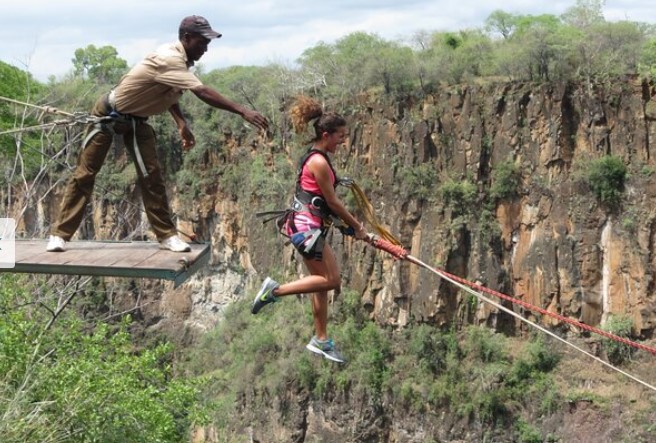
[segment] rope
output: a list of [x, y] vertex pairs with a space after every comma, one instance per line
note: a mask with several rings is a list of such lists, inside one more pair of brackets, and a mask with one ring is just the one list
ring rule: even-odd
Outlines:
[[0, 100], [23, 106], [30, 107], [41, 110], [42, 114], [36, 120], [41, 120], [45, 114], [57, 114], [69, 117], [66, 119], [60, 119], [52, 122], [31, 126], [11, 129], [0, 132], [0, 136], [10, 134], [35, 130], [41, 130], [55, 127], [56, 126], [70, 126], [80, 124], [96, 123], [109, 120], [111, 117], [99, 117], [83, 112], [79, 112], [71, 113], [63, 111], [51, 106], [40, 106], [2, 96], [0, 96]]
[[[394, 245], [387, 241], [369, 234], [369, 243], [375, 247], [389, 253], [396, 259], [406, 260], [418, 265], [443, 278], [463, 290], [473, 295], [478, 299], [485, 302], [531, 326], [545, 333], [559, 341], [590, 357], [605, 366], [635, 381], [656, 392], [656, 387], [596, 356], [539, 325], [522, 316], [510, 309], [479, 293], [484, 292], [521, 305], [529, 309], [562, 319], [567, 322], [620, 342], [649, 352], [656, 355], [656, 349], [640, 344], [567, 318], [554, 314], [525, 302], [520, 301], [501, 293], [471, 282], [430, 266], [409, 254], [405, 249], [398, 245]], [[479, 292], [473, 289], [476, 288]]]
[[49, 129], [58, 126], [67, 126], [77, 124], [77, 122], [72, 122], [68, 120], [58, 120], [52, 122], [31, 126], [11, 129], [0, 132], [0, 136], [5, 135], [17, 133], [26, 132], [34, 130], [40, 130]]
[[15, 104], [42, 110], [44, 113], [59, 114], [67, 116], [72, 117], [76, 116], [76, 114], [69, 113], [50, 106], [44, 106], [36, 105], [6, 97], [0, 95], [0, 100], [6, 101]]
[[408, 254], [406, 250], [400, 246], [391, 244], [383, 239], [372, 237], [369, 242], [375, 247], [389, 253], [397, 259], [407, 260], [434, 272], [449, 281], [456, 282], [481, 292], [489, 294], [499, 298], [521, 306], [531, 311], [539, 313], [588, 331], [632, 347], [646, 351], [656, 356], [656, 348], [641, 344], [580, 322], [564, 316], [551, 312], [539, 307], [478, 284], [469, 281], [439, 269], [432, 268], [418, 259]]
[[431, 270], [456, 286], [469, 293], [481, 300], [509, 314], [523, 322], [545, 333], [559, 341], [590, 357], [598, 362], [611, 369], [616, 371], [652, 390], [656, 392], [656, 387], [596, 356], [541, 326], [525, 318], [508, 308], [503, 306], [475, 291], [469, 287], [447, 276], [441, 275], [438, 270], [432, 268], [427, 265], [421, 264], [427, 269]]
[[511, 297], [507, 295], [468, 281], [456, 276], [440, 270], [440, 274], [444, 277], [449, 278], [469, 286], [473, 288], [508, 301], [526, 308], [532, 311], [554, 318], [558, 320], [605, 337], [632, 347], [646, 351], [656, 356], [656, 348], [641, 344], [613, 334], [607, 331], [602, 330], [550, 311], [544, 309], [521, 300]]
[[389, 231], [386, 227], [381, 224], [375, 214], [372, 204], [371, 204], [363, 191], [355, 181], [349, 179], [345, 179], [339, 182], [349, 188], [355, 198], [356, 204], [369, 224], [373, 227], [380, 237], [394, 245], [401, 245], [400, 241], [394, 236]]

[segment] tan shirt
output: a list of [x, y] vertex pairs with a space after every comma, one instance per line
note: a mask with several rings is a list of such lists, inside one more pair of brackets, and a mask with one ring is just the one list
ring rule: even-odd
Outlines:
[[160, 46], [156, 51], [150, 54], [141, 62], [135, 66], [123, 77], [115, 88], [115, 96], [116, 110], [121, 113], [143, 117], [147, 117], [162, 113], [178, 102], [184, 91], [203, 84], [187, 67], [187, 58], [184, 48], [180, 42]]

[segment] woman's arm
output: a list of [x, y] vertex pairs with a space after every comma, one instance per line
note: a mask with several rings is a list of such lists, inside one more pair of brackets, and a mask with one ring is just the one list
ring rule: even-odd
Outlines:
[[324, 199], [331, 211], [355, 230], [355, 237], [358, 239], [364, 239], [367, 234], [363, 224], [358, 221], [346, 208], [337, 196], [331, 181], [330, 167], [324, 157], [319, 155], [315, 155], [310, 158], [306, 164], [310, 171], [313, 175], [320, 189]]

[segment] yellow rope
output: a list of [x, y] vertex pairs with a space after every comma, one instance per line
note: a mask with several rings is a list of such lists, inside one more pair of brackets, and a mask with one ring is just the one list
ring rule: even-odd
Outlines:
[[355, 199], [356, 204], [366, 220], [374, 229], [380, 237], [395, 245], [401, 245], [400, 241], [390, 233], [388, 229], [379, 222], [374, 211], [372, 204], [370, 203], [362, 189], [353, 181], [349, 181], [343, 184], [348, 187], [349, 187]]

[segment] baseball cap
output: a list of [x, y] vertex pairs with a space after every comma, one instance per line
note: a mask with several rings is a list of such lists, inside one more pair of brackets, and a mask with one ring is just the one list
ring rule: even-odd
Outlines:
[[184, 18], [180, 24], [179, 30], [183, 32], [188, 32], [197, 33], [208, 39], [220, 38], [222, 34], [212, 29], [208, 21], [202, 16], [193, 15]]

